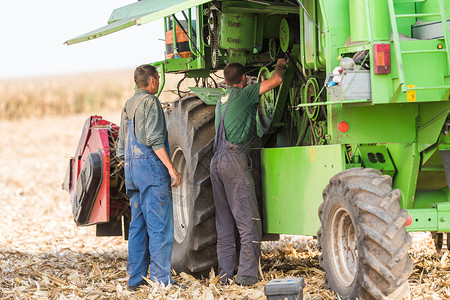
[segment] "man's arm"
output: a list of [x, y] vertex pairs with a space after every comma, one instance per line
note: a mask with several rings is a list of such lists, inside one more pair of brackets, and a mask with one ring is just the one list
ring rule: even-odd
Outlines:
[[181, 177], [180, 173], [176, 170], [166, 151], [165, 147], [163, 147], [153, 152], [157, 155], [160, 160], [161, 160], [168, 170], [170, 175], [173, 180], [173, 182], [171, 186], [175, 188], [179, 186], [181, 182]]
[[153, 150], [158, 157], [163, 163], [168, 170], [170, 175], [173, 180], [172, 187], [178, 187], [181, 182], [181, 175], [175, 168], [167, 153], [166, 149], [164, 146], [166, 135], [166, 130], [164, 118], [164, 113], [160, 105], [157, 105], [157, 99], [151, 99], [147, 111], [145, 129], [146, 129], [147, 141], [147, 145], [151, 146]]
[[122, 111], [121, 118], [121, 122], [119, 130], [119, 135], [118, 148], [116, 152], [117, 156], [121, 159], [125, 158], [124, 157], [124, 153], [126, 129], [127, 124], [125, 118], [126, 120], [126, 114], [125, 107]]
[[269, 79], [263, 81], [260, 86], [259, 95], [263, 94], [272, 89], [278, 86], [282, 83], [284, 76], [284, 68], [287, 63], [285, 59], [278, 59], [275, 69], [272, 75]]

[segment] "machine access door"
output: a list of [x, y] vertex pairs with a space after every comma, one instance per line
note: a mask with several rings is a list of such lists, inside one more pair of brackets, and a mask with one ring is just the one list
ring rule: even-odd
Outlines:
[[155, 20], [163, 18], [198, 5], [201, 5], [211, 1], [209, 0], [168, 0], [162, 1], [142, 0], [137, 2], [114, 10], [111, 15], [107, 25], [79, 36], [66, 41], [66, 44], [70, 45], [98, 38], [121, 30], [132, 26], [145, 24]]

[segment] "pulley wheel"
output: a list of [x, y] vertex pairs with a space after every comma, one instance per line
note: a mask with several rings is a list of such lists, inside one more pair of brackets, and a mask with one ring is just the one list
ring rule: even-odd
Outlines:
[[278, 50], [278, 46], [274, 38], [271, 38], [269, 41], [269, 55], [272, 60], [275, 60], [277, 55]]
[[[257, 121], [258, 131], [258, 135], [261, 136], [266, 133], [267, 133], [270, 128], [272, 121], [275, 109], [276, 98], [277, 94], [277, 89], [275, 88], [265, 93], [260, 96], [260, 101], [258, 107]], [[257, 82], [261, 82], [266, 79], [270, 78], [271, 74], [272, 74], [267, 67], [262, 67], [258, 73]]]
[[[302, 97], [302, 103], [314, 103], [318, 102], [319, 98], [318, 96], [319, 90], [319, 86], [317, 80], [314, 78], [310, 78], [305, 85]], [[306, 112], [308, 116], [312, 121], [316, 120], [319, 114], [319, 106], [307, 106], [306, 108]]]
[[293, 35], [292, 31], [289, 26], [288, 21], [284, 18], [283, 18], [280, 24], [280, 29], [279, 36], [281, 51], [286, 52], [292, 48], [293, 42]]

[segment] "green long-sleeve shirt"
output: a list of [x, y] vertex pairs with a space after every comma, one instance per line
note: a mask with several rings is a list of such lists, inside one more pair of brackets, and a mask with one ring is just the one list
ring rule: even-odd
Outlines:
[[137, 89], [133, 97], [126, 102], [122, 111], [119, 135], [119, 143], [117, 151], [117, 156], [123, 159], [124, 155], [125, 144], [127, 136], [127, 122], [137, 100], [142, 97], [144, 98], [138, 107], [135, 114], [135, 135], [139, 142], [150, 147], [155, 151], [163, 147], [167, 136], [166, 123], [163, 109], [158, 98], [146, 90], [142, 89]]

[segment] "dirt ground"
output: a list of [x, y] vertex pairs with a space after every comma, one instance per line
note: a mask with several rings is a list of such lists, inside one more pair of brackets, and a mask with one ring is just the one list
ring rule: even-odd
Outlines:
[[[73, 220], [68, 194], [61, 187], [69, 158], [74, 152], [87, 114], [62, 117], [54, 117], [16, 121], [0, 121], [0, 299], [264, 299], [264, 285], [273, 278], [304, 277], [307, 284], [304, 290], [304, 299], [337, 299], [334, 295], [323, 287], [324, 273], [318, 263], [319, 249], [315, 240], [308, 238], [283, 237], [281, 241], [263, 243], [262, 271], [265, 279], [252, 288], [244, 288], [233, 285], [223, 286], [216, 284], [218, 279], [213, 273], [207, 278], [198, 280], [186, 274], [175, 274], [176, 281], [187, 285], [187, 289], [151, 285], [133, 293], [126, 291], [127, 276], [126, 272], [127, 242], [118, 237], [95, 237], [95, 227], [77, 228]], [[416, 241], [410, 253], [414, 264], [414, 270], [409, 280], [412, 299], [441, 299], [450, 298], [450, 260], [447, 254], [435, 254], [433, 243], [428, 234], [414, 235]], [[118, 122], [120, 111], [103, 114], [105, 118]]]

